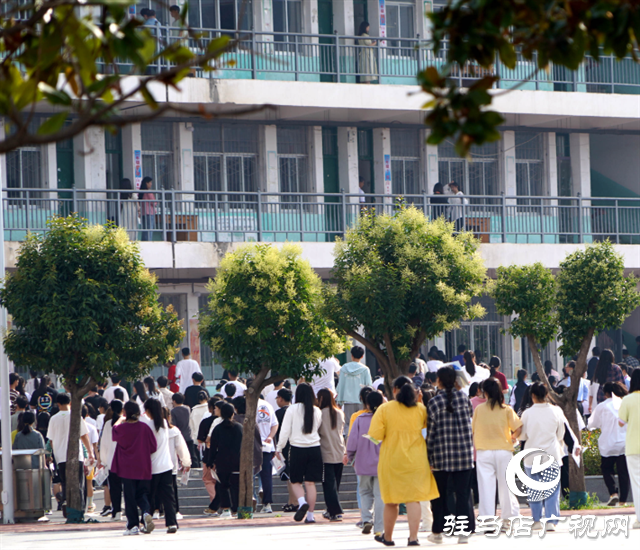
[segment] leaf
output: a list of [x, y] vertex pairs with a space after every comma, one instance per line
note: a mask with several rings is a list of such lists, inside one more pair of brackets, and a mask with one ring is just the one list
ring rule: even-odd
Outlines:
[[501, 44], [500, 49], [500, 58], [503, 63], [510, 69], [515, 69], [517, 62], [517, 56], [513, 45], [505, 41]]
[[64, 125], [67, 119], [69, 114], [67, 111], [63, 111], [54, 115], [49, 118], [43, 123], [39, 126], [37, 133], [40, 135], [45, 135], [52, 134], [60, 130]]

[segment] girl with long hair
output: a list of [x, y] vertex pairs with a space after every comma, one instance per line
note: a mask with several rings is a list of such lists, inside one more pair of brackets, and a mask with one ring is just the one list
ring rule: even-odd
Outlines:
[[145, 402], [149, 399], [149, 395], [147, 393], [145, 384], [141, 381], [137, 380], [139, 381], [134, 382], [133, 387], [134, 391], [134, 395], [132, 395], [132, 399], [135, 400], [139, 407], [143, 410]]
[[152, 232], [155, 228], [155, 220], [157, 205], [154, 193], [152, 192], [153, 180], [150, 176], [146, 176], [141, 180], [140, 191], [138, 194], [138, 198], [140, 202], [138, 209], [142, 224], [141, 241], [148, 241], [152, 240], [153, 236]]
[[157, 387], [154, 378], [150, 376], [144, 378], [143, 382], [146, 389], [146, 393], [149, 398], [158, 400], [161, 404], [163, 408], [167, 407], [164, 397]]
[[[473, 447], [471, 417], [473, 412], [471, 403], [465, 394], [455, 388], [456, 371], [449, 367], [442, 367], [437, 372], [436, 384], [439, 391], [428, 403], [427, 443], [428, 457], [437, 485], [439, 496], [432, 500], [433, 523], [432, 533], [428, 538], [431, 542], [442, 543], [447, 507], [447, 487], [451, 486], [456, 496], [455, 517], [465, 516], [469, 518], [469, 529], [472, 533], [475, 529], [475, 521], [471, 491], [471, 481], [473, 465]], [[467, 543], [467, 536], [461, 535], [458, 539], [458, 543]], [[465, 352], [465, 360], [469, 352]]]
[[[480, 383], [490, 376], [489, 370], [477, 364], [475, 353], [471, 351], [466, 351], [463, 356], [465, 364], [465, 369], [470, 376], [469, 384], [476, 382]], [[468, 395], [469, 385], [460, 390], [466, 395]]]
[[619, 420], [619, 424], [627, 426], [625, 449], [625, 454], [628, 472], [630, 477], [631, 486], [636, 516], [636, 520], [633, 524], [633, 529], [640, 529], [640, 439], [638, 435], [640, 432], [640, 368], [634, 370], [631, 376], [629, 394], [623, 398], [618, 412]]
[[421, 517], [421, 507], [420, 502], [434, 499], [439, 495], [427, 460], [425, 460], [426, 448], [423, 431], [427, 423], [427, 410], [420, 400], [411, 380], [405, 376], [400, 376], [394, 380], [392, 387], [394, 399], [380, 406], [372, 418], [368, 435], [381, 443], [378, 467], [381, 496], [384, 503], [384, 531], [375, 537], [376, 541], [388, 546], [395, 546], [392, 537], [399, 510], [399, 503], [405, 503], [409, 527], [409, 546], [419, 546], [418, 533]]
[[590, 399], [590, 407], [593, 409], [598, 404], [605, 400], [603, 388], [607, 382], [618, 382], [625, 383], [623, 374], [619, 366], [615, 362], [615, 358], [613, 353], [609, 348], [602, 351], [595, 370], [593, 380], [594, 384], [598, 384], [596, 399]]
[[495, 496], [497, 487], [502, 519], [508, 522], [510, 517], [519, 516], [519, 508], [517, 498], [509, 491], [504, 474], [513, 456], [513, 444], [521, 432], [522, 423], [512, 408], [504, 403], [504, 396], [500, 382], [493, 377], [483, 381], [482, 389], [488, 401], [476, 407], [473, 416], [472, 425], [474, 444], [476, 451], [476, 468], [479, 498], [479, 515], [483, 516], [487, 515], [494, 516], [496, 511]]
[[124, 421], [123, 412], [124, 404], [119, 399], [114, 399], [110, 404], [106, 414], [99, 442], [99, 461], [109, 472], [107, 480], [111, 504], [108, 509], [104, 509], [101, 515], [105, 517], [110, 514], [113, 519], [119, 520], [121, 516], [122, 482], [117, 473], [113, 471], [112, 466], [117, 444], [113, 441], [113, 428]]
[[527, 388], [528, 388], [528, 384], [526, 381], [528, 375], [527, 371], [523, 369], [519, 369], [517, 372], [517, 380], [511, 392], [511, 395], [509, 400], [509, 404], [516, 412], [520, 410], [523, 398]]
[[152, 503], [161, 503], [164, 509], [165, 522], [168, 533], [174, 533], [178, 530], [173, 488], [173, 464], [170, 451], [169, 440], [172, 436], [164, 416], [160, 401], [153, 399], [147, 399], [144, 403], [146, 418], [142, 418], [152, 430], [156, 438], [157, 444], [157, 450], [152, 455], [152, 474], [150, 490]]
[[500, 383], [503, 393], [507, 393], [509, 389], [508, 383], [505, 375], [500, 371], [501, 365], [501, 359], [497, 356], [491, 356], [489, 363], [490, 373], [490, 377], [496, 378]]
[[378, 69], [375, 45], [377, 41], [371, 38], [369, 34], [370, 30], [370, 24], [366, 21], [362, 21], [359, 27], [358, 36], [361, 37], [357, 40], [358, 46], [358, 68], [360, 75], [359, 79], [360, 83], [368, 84], [378, 80]]
[[[12, 447], [15, 450], [38, 449], [44, 449], [45, 445], [44, 439], [40, 433], [34, 427], [36, 417], [34, 413], [30, 411], [22, 412], [22, 429], [16, 435]], [[34, 468], [38, 468], [39, 458], [36, 456], [32, 456], [32, 465]]]
[[323, 478], [322, 483], [328, 518], [332, 522], [341, 521], [343, 512], [339, 498], [339, 490], [344, 466], [343, 462], [346, 450], [343, 436], [344, 424], [344, 413], [337, 405], [333, 394], [330, 390], [325, 388], [318, 391], [317, 398], [319, 407], [322, 412], [322, 421], [319, 428], [321, 452], [323, 463]]
[[323, 466], [320, 442], [319, 428], [322, 422], [322, 412], [316, 405], [316, 398], [312, 387], [307, 383], [301, 383], [296, 387], [295, 404], [288, 408], [285, 414], [280, 432], [277, 448], [277, 454], [282, 460], [282, 452], [288, 441], [290, 445], [289, 455], [290, 477], [293, 492], [298, 500], [299, 507], [294, 516], [294, 520], [299, 522], [304, 519], [305, 523], [315, 523], [314, 512], [317, 496], [316, 483], [323, 481]]

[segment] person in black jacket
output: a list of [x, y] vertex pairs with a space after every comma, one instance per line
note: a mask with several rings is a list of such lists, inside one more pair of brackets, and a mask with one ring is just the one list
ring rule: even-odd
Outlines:
[[199, 404], [199, 393], [202, 391], [206, 392], [210, 398], [209, 392], [204, 385], [204, 377], [202, 373], [198, 372], [194, 372], [192, 376], [193, 385], [189, 386], [185, 391], [184, 396], [184, 403], [191, 409], [192, 409]]
[[593, 377], [595, 373], [595, 370], [597, 366], [601, 352], [600, 348], [596, 346], [592, 349], [592, 353], [593, 357], [589, 360], [587, 368], [587, 378], [589, 381], [593, 381]]
[[243, 427], [234, 420], [235, 408], [227, 403], [220, 408], [222, 423], [215, 427], [211, 436], [208, 460], [215, 465], [216, 473], [220, 481], [221, 490], [217, 492], [215, 501], [219, 498], [221, 507], [224, 508], [223, 517], [228, 513], [229, 507], [233, 514], [237, 513], [239, 494], [239, 480], [240, 454], [243, 432]]
[[[202, 479], [211, 501], [216, 497], [216, 482], [209, 464], [209, 448], [206, 444], [212, 424], [217, 417], [215, 413], [215, 405], [219, 398], [213, 397], [208, 400], [208, 409], [211, 416], [203, 419], [200, 423], [196, 439], [200, 443], [204, 445], [204, 449], [202, 459]], [[205, 514], [215, 514], [217, 510], [213, 510], [208, 507], [204, 511]]]

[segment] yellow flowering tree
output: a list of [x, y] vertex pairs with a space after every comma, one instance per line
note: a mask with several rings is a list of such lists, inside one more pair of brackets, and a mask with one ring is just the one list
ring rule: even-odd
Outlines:
[[112, 373], [134, 380], [146, 374], [151, 367], [172, 357], [183, 335], [181, 323], [173, 311], [164, 309], [157, 299], [157, 285], [155, 279], [145, 268], [137, 244], [130, 242], [125, 231], [114, 226], [88, 226], [87, 221], [75, 216], [52, 219], [44, 236], [30, 234], [20, 248], [15, 272], [8, 276], [0, 293], [0, 303], [13, 317], [12, 327], [5, 338], [5, 348], [10, 359], [19, 365], [57, 374], [64, 378], [66, 390], [71, 394], [71, 414], [67, 467], [67, 522], [81, 522], [83, 515], [82, 504], [78, 487], [78, 457], [82, 398], [96, 383]]
[[255, 429], [258, 399], [264, 387], [287, 378], [309, 377], [320, 373], [318, 361], [343, 351], [345, 344], [336, 331], [330, 329], [321, 314], [323, 301], [321, 281], [308, 262], [301, 259], [301, 247], [287, 243], [281, 247], [252, 243], [224, 256], [214, 281], [209, 284], [210, 295], [207, 314], [201, 315], [201, 335], [220, 356], [230, 369], [253, 375], [253, 381], [246, 393], [246, 413], [244, 423], [244, 436], [241, 449], [239, 518], [251, 516], [253, 493], [253, 434]]

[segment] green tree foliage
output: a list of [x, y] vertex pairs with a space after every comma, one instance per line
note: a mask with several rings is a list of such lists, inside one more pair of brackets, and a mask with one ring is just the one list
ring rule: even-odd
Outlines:
[[[129, 18], [128, 7], [136, 4], [135, 0], [35, 0], [31, 2], [8, 0], [1, 5], [0, 34], [0, 117], [5, 117], [12, 125], [6, 138], [0, 140], [0, 154], [21, 146], [46, 144], [71, 138], [91, 126], [99, 125], [113, 128], [153, 119], [168, 111], [195, 116], [211, 116], [209, 106], [204, 104], [188, 106], [167, 102], [157, 103], [156, 96], [165, 99], [167, 86], [179, 91], [178, 83], [197, 67], [205, 73], [214, 70], [221, 55], [235, 45], [226, 35], [207, 41], [187, 25], [187, 3], [182, 10], [180, 24], [182, 30], [172, 30], [173, 34], [180, 33], [184, 39], [163, 36], [155, 37], [149, 27], [143, 27], [143, 18]], [[56, 113], [34, 131], [31, 123], [35, 107], [39, 102], [48, 104], [48, 111]], [[145, 103], [149, 108], [135, 114], [124, 111], [123, 107], [132, 101]], [[161, 57], [165, 60], [160, 71], [144, 76], [149, 66], [156, 64]]]
[[[551, 398], [561, 406], [570, 426], [577, 437], [581, 437], [577, 417], [577, 404], [580, 381], [587, 369], [587, 356], [593, 336], [604, 329], [620, 327], [633, 310], [640, 305], [640, 293], [636, 290], [637, 280], [633, 275], [624, 276], [624, 259], [615, 250], [610, 241], [587, 246], [569, 255], [560, 265], [560, 270], [556, 278], [539, 263], [528, 266], [499, 267], [493, 294], [499, 314], [517, 317], [511, 322], [509, 332], [514, 336], [527, 338], [538, 373], [542, 381], [550, 388], [538, 351], [538, 346], [544, 346], [557, 336], [563, 341], [560, 350], [564, 357], [570, 357], [577, 354], [576, 367], [572, 371], [570, 386], [560, 394], [551, 391]], [[569, 463], [570, 488], [574, 493], [585, 493], [584, 471], [584, 460], [578, 468], [572, 459]]]
[[269, 245], [246, 245], [225, 255], [214, 281], [209, 284], [210, 295], [207, 314], [201, 315], [200, 333], [229, 369], [253, 375], [253, 380], [245, 395], [247, 408], [244, 423], [244, 434], [241, 452], [240, 479], [240, 505], [245, 511], [252, 506], [252, 454], [258, 399], [263, 387], [287, 378], [309, 377], [321, 373], [319, 361], [342, 351], [345, 343], [334, 330], [330, 329], [322, 315], [323, 296], [321, 282], [307, 261], [300, 259], [301, 247], [285, 243], [281, 248]]
[[[494, 66], [497, 57], [508, 69], [515, 69], [518, 58], [534, 62], [537, 71], [549, 71], [550, 63], [576, 70], [588, 54], [597, 61], [603, 53], [620, 59], [630, 56], [637, 62], [638, 40], [640, 33], [640, 4], [635, 0], [465, 0], [451, 0], [442, 10], [431, 13], [433, 49], [436, 54], [446, 53], [446, 63], [441, 67], [432, 66], [425, 69], [419, 77], [422, 88], [434, 99], [425, 106], [430, 109], [425, 121], [433, 128], [429, 142], [436, 144], [448, 137], [455, 138], [457, 151], [462, 156], [466, 155], [472, 145], [499, 139], [497, 128], [504, 120], [498, 113], [488, 110], [492, 100], [488, 91], [499, 79]], [[459, 74], [460, 67], [474, 71], [481, 80], [467, 89], [458, 88], [450, 78]]]
[[464, 232], [453, 235], [453, 224], [445, 222], [443, 218], [431, 222], [421, 211], [413, 207], [399, 209], [392, 215], [377, 215], [373, 212], [364, 213], [354, 228], [347, 231], [344, 241], [338, 241], [335, 248], [335, 260], [332, 275], [335, 285], [327, 288], [327, 307], [329, 316], [337, 327], [362, 344], [374, 354], [388, 382], [397, 376], [408, 371], [409, 364], [416, 357], [423, 342], [457, 326], [461, 319], [481, 317], [485, 312], [481, 306], [471, 304], [472, 297], [482, 294], [486, 271], [478, 250], [479, 244], [472, 234]]
[[111, 226], [89, 226], [84, 219], [73, 217], [52, 219], [44, 236], [30, 234], [20, 248], [15, 272], [8, 276], [0, 293], [0, 303], [13, 317], [12, 327], [4, 339], [8, 357], [18, 365], [31, 367], [62, 376], [72, 399], [67, 468], [67, 490], [69, 507], [81, 512], [77, 482], [78, 454], [81, 412], [81, 400], [89, 389], [112, 373], [131, 379], [138, 379], [147, 373], [151, 367], [172, 358], [184, 332], [176, 315], [158, 304], [156, 280], [145, 268], [136, 244], [130, 242], [125, 230]]

